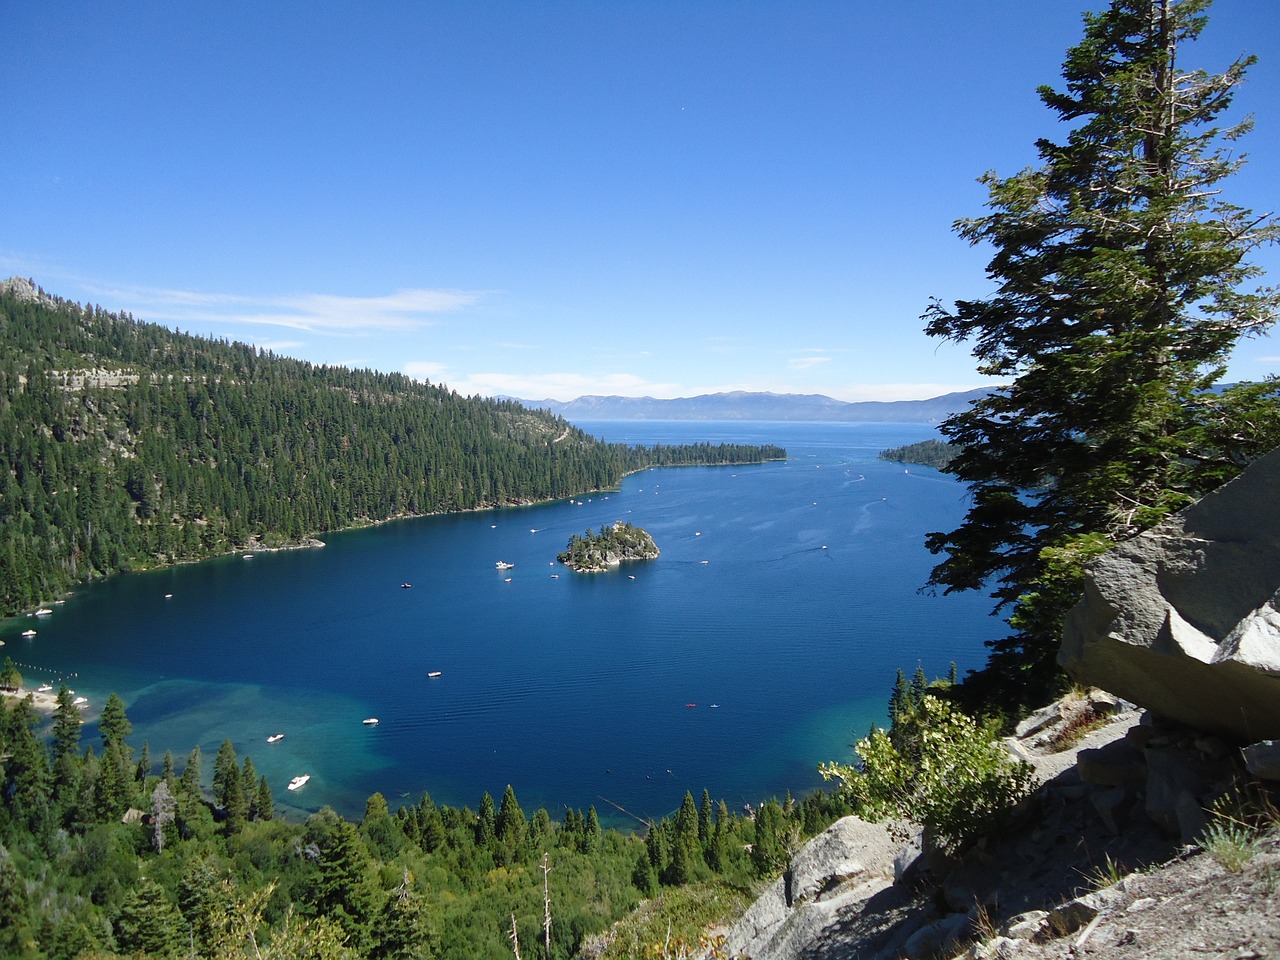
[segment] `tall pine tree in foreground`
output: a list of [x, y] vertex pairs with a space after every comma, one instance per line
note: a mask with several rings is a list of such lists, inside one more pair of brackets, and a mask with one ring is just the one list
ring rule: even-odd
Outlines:
[[1062, 682], [1055, 660], [1062, 617], [1079, 595], [1084, 563], [1113, 543], [1135, 535], [1229, 478], [1279, 440], [1276, 382], [1244, 386], [1223, 394], [1213, 392], [1234, 344], [1273, 325], [1280, 301], [1275, 290], [1254, 288], [1259, 272], [1245, 258], [1278, 236], [1275, 219], [1232, 205], [1220, 194], [1222, 184], [1244, 161], [1234, 142], [1252, 126], [1247, 119], [1219, 126], [1253, 57], [1241, 58], [1219, 74], [1183, 69], [1181, 53], [1204, 29], [1209, 0], [1113, 0], [1106, 12], [1086, 15], [1084, 39], [1070, 50], [1062, 71], [1066, 89], [1040, 88], [1040, 98], [1069, 127], [1065, 143], [1038, 140], [1040, 164], [1009, 177], [985, 174], [988, 214], [956, 223], [960, 237], [995, 249], [987, 271], [996, 291], [984, 299], [958, 301], [950, 310], [935, 300], [923, 316], [929, 335], [971, 343], [983, 374], [1008, 380], [1008, 385], [943, 423], [941, 432], [964, 449], [947, 469], [969, 485], [972, 505], [958, 529], [928, 536], [929, 550], [945, 557], [932, 571], [929, 583], [948, 592], [987, 587], [1009, 617], [1014, 634], [993, 644], [987, 667], [965, 683], [971, 696], [988, 708], [1016, 711], [1047, 700]]

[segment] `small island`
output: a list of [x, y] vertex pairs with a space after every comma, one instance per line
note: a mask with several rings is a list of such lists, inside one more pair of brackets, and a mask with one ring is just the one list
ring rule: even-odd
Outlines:
[[895, 448], [884, 450], [879, 453], [879, 458], [884, 460], [923, 465], [933, 467], [939, 470], [945, 470], [947, 466], [962, 450], [962, 446], [933, 439], [926, 440]]
[[588, 529], [584, 535], [575, 534], [570, 539], [565, 551], [556, 556], [559, 561], [577, 572], [603, 572], [624, 561], [656, 559], [660, 552], [652, 537], [644, 530], [622, 521], [617, 521], [610, 527], [602, 527], [597, 534]]

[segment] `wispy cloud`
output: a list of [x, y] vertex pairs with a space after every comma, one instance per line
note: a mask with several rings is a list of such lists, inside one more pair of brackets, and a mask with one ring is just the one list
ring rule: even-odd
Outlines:
[[806, 356], [792, 357], [788, 360], [787, 364], [790, 368], [798, 370], [805, 370], [814, 368], [830, 362], [833, 357], [813, 355], [814, 356]]
[[464, 395], [499, 396], [512, 396], [532, 400], [552, 399], [566, 401], [589, 395], [652, 396], [672, 396], [677, 387], [673, 384], [650, 381], [632, 374], [618, 373], [590, 376], [574, 373], [525, 374], [473, 373], [460, 380], [443, 379], [450, 388]]
[[447, 368], [444, 364], [425, 361], [413, 361], [404, 364], [401, 369], [402, 373], [416, 380], [441, 382], [447, 372]]
[[264, 350], [279, 353], [286, 353], [304, 345], [304, 341], [296, 340], [255, 340], [254, 346]]
[[319, 293], [260, 297], [163, 288], [126, 287], [97, 291], [99, 295], [121, 305], [141, 319], [182, 326], [200, 326], [214, 323], [275, 326], [315, 333], [348, 333], [409, 331], [433, 323], [437, 316], [463, 309], [479, 301], [485, 295], [480, 292], [428, 289], [410, 289], [377, 296], [343, 296]]

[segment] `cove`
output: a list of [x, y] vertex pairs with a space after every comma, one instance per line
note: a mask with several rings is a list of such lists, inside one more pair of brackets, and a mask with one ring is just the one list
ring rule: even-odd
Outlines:
[[[936, 436], [932, 425], [621, 421], [578, 424], [606, 440], [635, 443], [732, 442], [781, 444], [789, 460], [753, 466], [664, 468], [628, 476], [618, 489], [530, 507], [406, 520], [324, 536], [325, 548], [231, 556], [196, 565], [122, 576], [82, 588], [22, 639], [29, 617], [0, 624], [0, 633], [29, 686], [61, 679], [90, 699], [89, 720], [112, 690], [125, 700], [137, 749], [146, 741], [155, 765], [171, 749], [180, 770], [193, 745], [203, 749], [205, 783], [224, 737], [271, 782], [278, 812], [298, 817], [325, 804], [358, 818], [370, 793], [382, 792], [393, 809], [430, 792], [436, 802], [475, 808], [484, 790], [497, 797], [511, 783], [525, 811], [596, 807], [604, 823], [623, 828], [674, 811], [687, 789], [738, 805], [819, 787], [818, 762], [850, 757], [850, 744], [881, 722], [896, 669], [944, 675], [954, 661], [961, 673], [985, 662], [984, 643], [1002, 630], [985, 596], [932, 596], [919, 592], [934, 561], [922, 544], [926, 532], [952, 529], [965, 513], [965, 489], [934, 470], [877, 460], [879, 450]], [[601, 574], [575, 574], [554, 561], [571, 536], [617, 520], [647, 529], [661, 549], [660, 558]], [[311, 774], [305, 788], [289, 793], [285, 784], [299, 774]]]

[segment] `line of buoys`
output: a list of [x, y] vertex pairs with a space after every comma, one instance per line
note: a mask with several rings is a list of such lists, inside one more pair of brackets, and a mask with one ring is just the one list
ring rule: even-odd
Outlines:
[[78, 672], [65, 672], [52, 668], [23, 662], [15, 660], [12, 662], [17, 666], [25, 669], [41, 671], [63, 677], [70, 678], [79, 676]]

